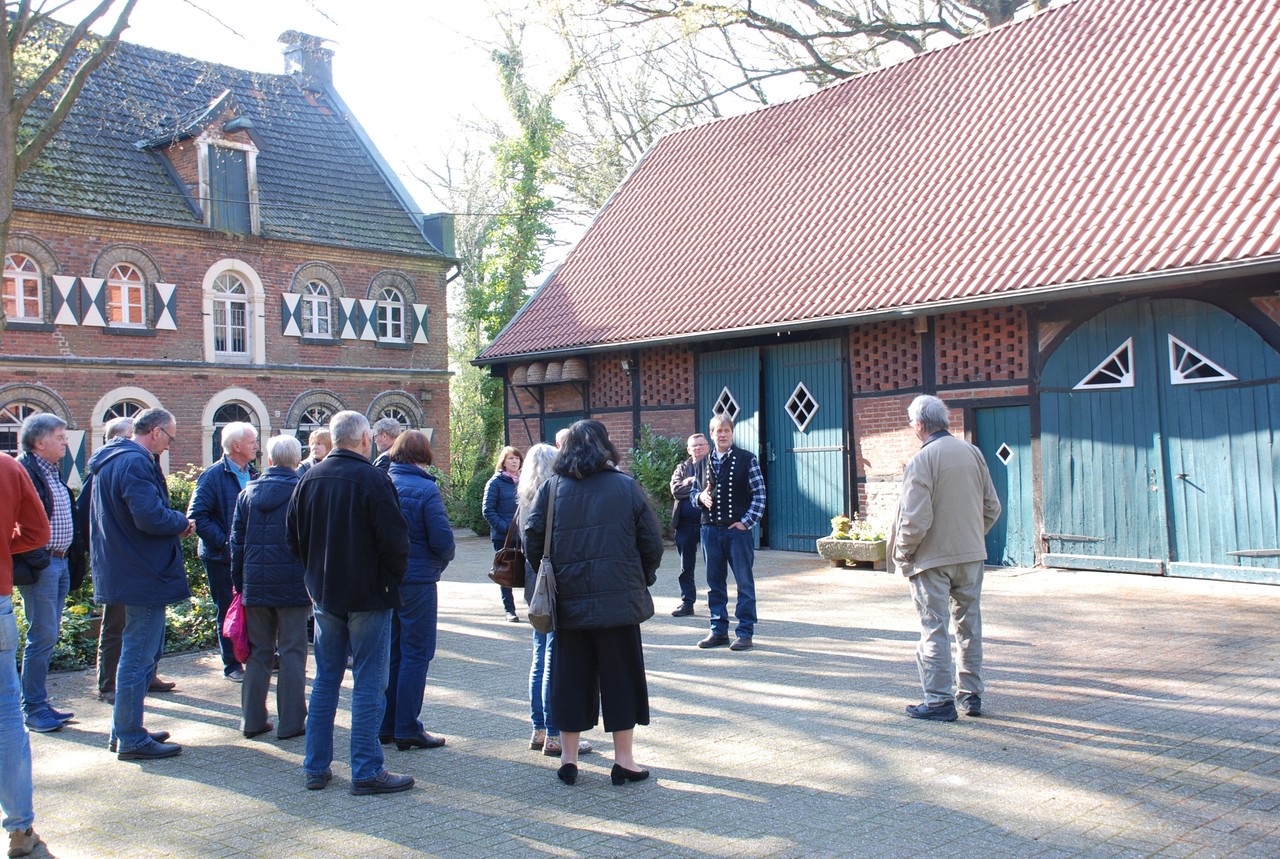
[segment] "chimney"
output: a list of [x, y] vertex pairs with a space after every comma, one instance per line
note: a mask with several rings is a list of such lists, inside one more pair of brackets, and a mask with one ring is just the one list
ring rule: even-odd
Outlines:
[[332, 83], [332, 64], [333, 50], [323, 47], [325, 39], [290, 29], [279, 36], [278, 41], [284, 44], [285, 73], [297, 77], [301, 85], [306, 89], [319, 92]]

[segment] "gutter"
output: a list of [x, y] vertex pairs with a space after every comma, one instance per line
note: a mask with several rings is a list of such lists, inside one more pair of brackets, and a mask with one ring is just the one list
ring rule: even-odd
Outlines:
[[812, 319], [646, 338], [512, 354], [487, 358], [482, 355], [470, 361], [473, 366], [503, 365], [524, 360], [543, 360], [616, 351], [629, 348], [724, 340], [747, 335], [778, 334], [941, 314], [946, 312], [1027, 304], [1039, 298], [1056, 300], [1105, 295], [1121, 295], [1212, 283], [1236, 278], [1280, 272], [1280, 254], [1258, 259], [1210, 264], [1191, 268], [1086, 281], [1066, 286], [1055, 285], [1019, 289], [1011, 292], [878, 309]]

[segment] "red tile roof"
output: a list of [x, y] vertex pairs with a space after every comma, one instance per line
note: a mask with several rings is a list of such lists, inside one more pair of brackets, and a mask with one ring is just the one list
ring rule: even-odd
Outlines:
[[615, 346], [723, 332], [875, 318], [929, 305], [1026, 300], [1028, 290], [1051, 292], [1083, 283], [1123, 282], [1152, 273], [1213, 267], [1280, 254], [1280, 0], [1078, 0], [995, 31], [825, 89], [809, 97], [667, 135], [654, 144], [561, 265], [479, 359], [484, 362], [533, 353]]

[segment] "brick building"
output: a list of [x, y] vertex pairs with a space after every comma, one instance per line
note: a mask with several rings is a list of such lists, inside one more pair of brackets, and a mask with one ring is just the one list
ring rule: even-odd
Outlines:
[[893, 510], [903, 464], [918, 446], [906, 425], [906, 406], [920, 392], [936, 393], [953, 406], [954, 428], [984, 450], [1007, 511], [988, 539], [989, 562], [1280, 582], [1280, 140], [1280, 66], [1273, 62], [1280, 3], [1262, 17], [1219, 0], [1152, 0], [1139, 4], [1076, 0], [975, 38], [836, 85], [802, 99], [667, 135], [655, 143], [596, 218], [587, 234], [477, 361], [506, 379], [508, 436], [520, 447], [545, 438], [573, 418], [596, 416], [625, 444], [645, 425], [681, 437], [723, 410], [736, 418], [740, 443], [760, 454], [771, 499], [761, 541], [771, 547], [811, 551], [833, 515], [854, 510], [885, 518]]
[[284, 33], [286, 74], [260, 74], [124, 43], [92, 77], [60, 131], [19, 185], [3, 280], [7, 328], [0, 357], [0, 450], [16, 451], [18, 424], [31, 412], [50, 411], [69, 421], [73, 443], [66, 471], [74, 472], [101, 441], [101, 428], [108, 419], [159, 404], [176, 414], [179, 435], [163, 466], [208, 465], [219, 453], [220, 426], [247, 419], [267, 435], [289, 431], [303, 439], [341, 408], [362, 411], [372, 420], [388, 414], [430, 433], [437, 449], [448, 450], [448, 391], [445, 284], [456, 269], [448, 216], [423, 217], [332, 86], [329, 51], [314, 36]]

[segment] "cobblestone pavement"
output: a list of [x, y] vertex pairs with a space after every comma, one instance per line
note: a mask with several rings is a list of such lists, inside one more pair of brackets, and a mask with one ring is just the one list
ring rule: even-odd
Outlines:
[[33, 734], [38, 829], [58, 857], [598, 856], [897, 857], [949, 854], [984, 857], [1280, 856], [1280, 680], [1277, 670], [1280, 587], [1057, 571], [1004, 571], [988, 574], [985, 599], [988, 686], [983, 717], [944, 724], [909, 720], [902, 707], [920, 698], [913, 658], [916, 624], [906, 585], [889, 574], [827, 568], [813, 555], [761, 551], [756, 558], [760, 619], [753, 652], [701, 651], [693, 646], [707, 631], [705, 602], [693, 618], [674, 619], [676, 556], [669, 548], [655, 591], [658, 615], [643, 627], [654, 723], [637, 729], [637, 757], [655, 777], [620, 789], [609, 785], [610, 742], [599, 729], [588, 734], [600, 753], [583, 758], [577, 787], [556, 781], [554, 760], [528, 750], [527, 683], [530, 627], [504, 622], [496, 588], [484, 576], [492, 553], [487, 540], [467, 536], [441, 587], [440, 648], [431, 668], [424, 722], [449, 740], [444, 750], [387, 753], [388, 769], [417, 777], [415, 791], [383, 797], [351, 797], [346, 755], [348, 696], [340, 708], [334, 783], [319, 793], [302, 789], [302, 740], [244, 739], [238, 729], [239, 686], [226, 682], [212, 653], [166, 658], [161, 671], [179, 690], [148, 699], [148, 728], [169, 730], [186, 748], [179, 758], [138, 764], [118, 761], [105, 750], [110, 710], [94, 698], [91, 671], [52, 675], [51, 700], [78, 716], [59, 734]]

